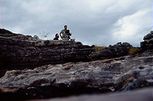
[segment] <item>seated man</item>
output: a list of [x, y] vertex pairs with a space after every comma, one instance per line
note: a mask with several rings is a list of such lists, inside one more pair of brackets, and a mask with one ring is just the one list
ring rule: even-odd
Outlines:
[[69, 41], [70, 39], [71, 34], [69, 30], [67, 29], [67, 25], [65, 25], [63, 30], [60, 32], [60, 36], [62, 40], [64, 40]]
[[54, 40], [58, 40], [59, 38], [58, 32], [55, 36]]

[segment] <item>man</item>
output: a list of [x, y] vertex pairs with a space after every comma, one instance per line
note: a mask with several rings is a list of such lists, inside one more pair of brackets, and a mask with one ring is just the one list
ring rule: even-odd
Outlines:
[[62, 40], [70, 41], [68, 40], [70, 40], [70, 36], [71, 36], [70, 30], [67, 29], [67, 25], [65, 25], [63, 30], [60, 32], [60, 36]]

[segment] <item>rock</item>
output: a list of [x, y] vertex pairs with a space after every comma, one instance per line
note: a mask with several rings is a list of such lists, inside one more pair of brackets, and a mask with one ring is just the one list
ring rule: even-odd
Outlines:
[[145, 36], [144, 36], [143, 40], [149, 40], [153, 38], [153, 31], [150, 32], [150, 33]]
[[[153, 87], [153, 54], [146, 52], [139, 54], [135, 56], [128, 56], [128, 50], [133, 47], [128, 43], [122, 43], [120, 42], [112, 46], [107, 47], [97, 53], [94, 46], [83, 45], [81, 42], [70, 41], [50, 40], [40, 40], [37, 36], [33, 37], [20, 34], [16, 34], [4, 29], [0, 29], [0, 78], [0, 98], [6, 100], [10, 99], [15, 100], [38, 99], [59, 97], [75, 95], [86, 94], [94, 94], [124, 91], [134, 90], [146, 87]], [[145, 44], [148, 50], [152, 43], [149, 37], [145, 38], [145, 42], [149, 42], [149, 44]], [[104, 59], [102, 60], [95, 60], [97, 59]], [[95, 61], [90, 61], [94, 59]]]
[[[121, 90], [126, 91], [135, 89], [142, 88], [149, 86], [153, 86], [153, 78], [152, 80], [153, 76], [153, 67], [151, 67], [147, 65], [142, 65], [142, 66], [131, 69], [130, 71], [124, 74], [124, 76], [122, 76], [120, 81], [123, 81], [124, 83], [124, 85]], [[127, 78], [128, 76], [128, 80]], [[127, 82], [124, 82], [125, 81]]]
[[5, 29], [0, 29], [0, 35], [1, 41], [3, 39], [7, 40], [11, 39], [9, 40], [14, 40], [27, 41], [31, 41], [35, 39], [36, 38], [28, 35], [26, 35], [26, 36], [21, 34], [17, 34], [12, 32]]
[[70, 62], [89, 61], [91, 60], [104, 59], [108, 58], [117, 57], [128, 55], [128, 50], [133, 46], [128, 43], [124, 42], [125, 43], [118, 43], [112, 46], [110, 46], [99, 52], [95, 52], [95, 51], [94, 47], [86, 45], [84, 45], [80, 42], [71, 41], [51, 40], [42, 40], [37, 37], [39, 36], [33, 36], [35, 37], [30, 36], [26, 36], [21, 34], [16, 34], [4, 29], [0, 29], [0, 46], [1, 44], [0, 53], [0, 70], [9, 69], [17, 69], [32, 68], [48, 64], [56, 64]]
[[[44, 40], [37, 39], [35, 35], [34, 38], [30, 36], [26, 36], [21, 34], [15, 34], [6, 30], [2, 29], [0, 29], [0, 47], [1, 45], [0, 52], [0, 70], [6, 69], [18, 69], [31, 68], [48, 64], [54, 64], [70, 62], [87, 61], [89, 61], [89, 55], [93, 50], [94, 49], [90, 46], [84, 45], [83, 46], [81, 42], [68, 41]], [[5, 35], [7, 33], [10, 35]]]
[[90, 53], [91, 58], [99, 59], [103, 59], [117, 57], [128, 55], [129, 49], [133, 47], [133, 46], [126, 42], [122, 43], [120, 42], [112, 46], [111, 44], [109, 47], [107, 47], [99, 52], [93, 52], [91, 55]]
[[4, 29], [0, 29], [0, 36], [6, 37], [10, 37], [15, 35], [15, 34], [8, 30]]
[[150, 33], [145, 36], [144, 37], [143, 39], [144, 41], [140, 43], [140, 44], [142, 51], [151, 50], [153, 49], [153, 31], [150, 32]]
[[[89, 62], [70, 63], [53, 65], [47, 65], [39, 67], [33, 69], [17, 70], [7, 71], [4, 76], [0, 78], [0, 88], [3, 89], [8, 89], [10, 90], [5, 90], [5, 92], [2, 91], [1, 93], [6, 95], [9, 94], [12, 98], [13, 99], [26, 99], [37, 98], [37, 99], [41, 98], [60, 97], [65, 96], [82, 94], [101, 93], [120, 91], [124, 91], [137, 89], [140, 88], [153, 86], [153, 56], [142, 57], [136, 56], [138, 57], [126, 57], [104, 60], [100, 60]], [[136, 80], [131, 83], [130, 81], [131, 77], [133, 81], [134, 80]], [[12, 94], [12, 88], [14, 92]], [[135, 86], [136, 82], [138, 85]]]
[[126, 42], [122, 43], [120, 42], [112, 46], [109, 46], [109, 48], [112, 52], [114, 57], [117, 56], [118, 57], [128, 55], [128, 51], [130, 47], [131, 49], [133, 46]]

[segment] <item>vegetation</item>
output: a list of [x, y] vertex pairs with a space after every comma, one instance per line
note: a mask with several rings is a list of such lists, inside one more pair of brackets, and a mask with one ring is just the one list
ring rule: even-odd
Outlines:
[[105, 46], [95, 46], [95, 50], [96, 52], [100, 52], [106, 48]]
[[131, 55], [135, 55], [139, 53], [140, 52], [140, 48], [135, 47], [131, 47], [133, 48], [130, 48], [128, 52], [130, 56]]

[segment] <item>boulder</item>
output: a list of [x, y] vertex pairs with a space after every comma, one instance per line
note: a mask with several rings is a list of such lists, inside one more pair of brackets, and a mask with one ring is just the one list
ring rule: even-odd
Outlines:
[[153, 38], [153, 31], [150, 32], [150, 33], [144, 36], [143, 40], [149, 40]]
[[[0, 70], [7, 69], [18, 69], [31, 68], [43, 65], [50, 64], [54, 64], [70, 62], [85, 61], [89, 61], [89, 55], [93, 50], [92, 46], [84, 45], [80, 42], [71, 41], [51, 40], [36, 40], [36, 38], [35, 37], [27, 36], [20, 34], [15, 34], [6, 30], [2, 29], [0, 29], [0, 53]], [[9, 35], [4, 36], [7, 32]]]
[[9, 98], [15, 99], [19, 99], [21, 100], [37, 98], [37, 99], [42, 98], [58, 97], [74, 95], [83, 94], [92, 94], [121, 91], [126, 91], [133, 90], [146, 87], [152, 87], [153, 85], [153, 56], [149, 56], [145, 57], [146, 56], [142, 57], [128, 57], [118, 58], [106, 60], [100, 60], [89, 62], [70, 63], [53, 65], [47, 65], [35, 68], [34, 69], [16, 70], [7, 71], [4, 76], [0, 78], [0, 86], [1, 92], [0, 96], [1, 96], [6, 99], [10, 96]]
[[150, 33], [145, 36], [144, 37], [143, 39], [144, 41], [140, 43], [140, 44], [142, 51], [151, 50], [153, 49], [153, 31], [150, 32]]
[[107, 47], [100, 51], [96, 52], [94, 52], [91, 54], [90, 55], [92, 59], [103, 59], [117, 57], [128, 55], [129, 51], [129, 49], [133, 47], [133, 46], [126, 42], [124, 42], [122, 43], [120, 42], [114, 45], [109, 45], [109, 47]]
[[5, 29], [1, 29], [0, 27], [0, 36], [7, 37], [15, 36], [17, 34], [15, 34], [8, 30]]

